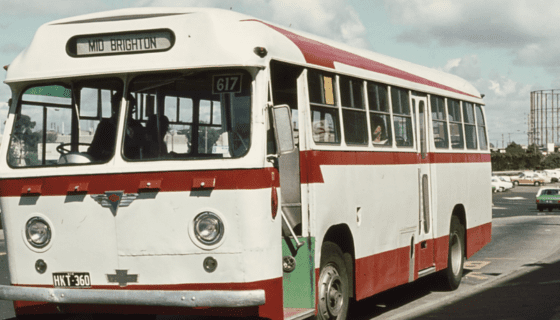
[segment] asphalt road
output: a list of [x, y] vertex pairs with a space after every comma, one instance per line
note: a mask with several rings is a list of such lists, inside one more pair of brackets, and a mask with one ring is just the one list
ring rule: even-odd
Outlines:
[[[493, 215], [492, 242], [468, 260], [465, 265], [465, 273], [460, 288], [452, 293], [440, 290], [430, 275], [414, 283], [402, 286], [352, 304], [348, 320], [393, 319], [560, 319], [560, 248], [560, 210], [540, 212], [536, 209], [535, 198], [538, 187], [517, 187], [512, 190], [493, 194]], [[0, 284], [8, 284], [7, 256], [0, 231]], [[0, 319], [14, 318], [12, 302], [0, 300]], [[158, 319], [172, 319], [169, 317], [158, 317]]]

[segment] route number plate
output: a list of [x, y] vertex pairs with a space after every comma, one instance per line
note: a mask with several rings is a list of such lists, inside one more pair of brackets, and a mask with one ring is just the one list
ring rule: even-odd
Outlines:
[[239, 74], [233, 74], [231, 75], [219, 75], [213, 76], [213, 94], [232, 93], [241, 93], [241, 84], [242, 76]]
[[86, 272], [62, 272], [60, 273], [53, 273], [53, 279], [54, 287], [73, 287], [86, 288], [91, 286], [90, 274]]

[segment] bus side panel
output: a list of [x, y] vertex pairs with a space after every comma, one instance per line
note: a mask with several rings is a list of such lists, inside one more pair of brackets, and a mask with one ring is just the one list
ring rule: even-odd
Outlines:
[[[490, 163], [486, 162], [477, 163], [442, 163], [433, 165], [432, 170], [438, 192], [434, 192], [433, 202], [435, 209], [434, 223], [435, 255], [436, 269], [440, 270], [447, 267], [449, 240], [449, 233], [451, 217], [454, 211], [460, 212], [464, 210], [466, 221], [466, 240], [465, 247], [467, 259], [491, 241], [492, 202], [490, 188], [490, 180], [491, 172]], [[488, 188], [480, 186], [488, 183]], [[481, 157], [490, 156], [481, 153]]]
[[[418, 191], [417, 170], [415, 165], [372, 165], [371, 162], [381, 158], [385, 159], [388, 155], [381, 152], [366, 154], [359, 152], [343, 152], [313, 151], [307, 153], [307, 173], [311, 180], [312, 206], [316, 223], [317, 247], [316, 266], [320, 267], [320, 250], [326, 233], [334, 225], [346, 225], [350, 229], [355, 247], [354, 279], [356, 299], [360, 300], [379, 292], [408, 282], [411, 270], [411, 243], [412, 237], [401, 243], [401, 234], [408, 230], [414, 231], [417, 225], [419, 200]], [[409, 153], [402, 153], [397, 156], [409, 157]], [[345, 247], [344, 241], [339, 241], [338, 246]]]

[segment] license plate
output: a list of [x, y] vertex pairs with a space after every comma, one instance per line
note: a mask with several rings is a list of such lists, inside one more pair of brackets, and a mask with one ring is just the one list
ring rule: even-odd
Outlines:
[[90, 276], [88, 272], [62, 272], [60, 273], [53, 273], [53, 279], [54, 287], [78, 287], [82, 288], [87, 287], [91, 287], [91, 283]]

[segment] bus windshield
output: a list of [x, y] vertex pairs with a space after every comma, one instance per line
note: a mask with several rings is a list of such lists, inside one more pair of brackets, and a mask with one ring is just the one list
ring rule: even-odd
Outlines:
[[[120, 155], [127, 161], [150, 161], [166, 159], [189, 159], [236, 158], [247, 154], [250, 145], [251, 93], [251, 76], [244, 70], [222, 70], [179, 73], [180, 72], [137, 75], [130, 80], [128, 93], [123, 94], [124, 82], [117, 78], [107, 78], [43, 84], [26, 89], [20, 98], [11, 135], [8, 162], [12, 167], [47, 166], [77, 164], [102, 163]], [[127, 108], [122, 136], [117, 133], [121, 105]], [[119, 136], [123, 137], [122, 144], [116, 144]], [[115, 145], [121, 145], [121, 152], [116, 152]]]

